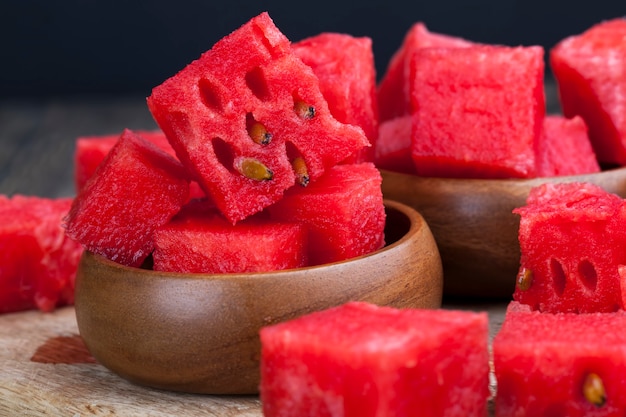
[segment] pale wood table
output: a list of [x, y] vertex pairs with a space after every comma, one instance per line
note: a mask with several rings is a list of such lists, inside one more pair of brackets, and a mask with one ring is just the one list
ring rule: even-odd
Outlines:
[[[112, 373], [94, 360], [87, 351], [79, 335], [73, 307], [66, 307], [51, 313], [42, 313], [35, 311], [10, 314], [0, 316], [0, 416], [59, 417], [100, 416], [133, 417], [189, 417], [204, 416], [227, 417], [262, 417], [260, 400], [255, 396], [217, 396], [184, 394], [161, 391], [134, 385]], [[490, 334], [495, 335], [503, 319], [504, 303], [474, 303], [466, 305], [449, 305], [445, 307], [466, 308], [488, 312], [490, 317]]]

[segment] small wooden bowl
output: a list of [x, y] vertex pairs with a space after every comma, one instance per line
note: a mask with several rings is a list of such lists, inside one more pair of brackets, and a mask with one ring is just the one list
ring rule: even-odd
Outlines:
[[385, 198], [400, 201], [418, 210], [427, 221], [438, 245], [444, 269], [444, 295], [457, 296], [510, 298], [514, 292], [515, 280], [520, 265], [520, 251], [518, 237], [519, 217], [511, 212], [515, 208], [525, 205], [530, 189], [543, 183], [574, 182], [590, 182], [622, 197], [626, 197], [626, 167], [585, 175], [542, 178], [522, 180], [496, 180], [428, 178], [382, 170], [383, 182], [382, 187]]
[[395, 307], [436, 308], [441, 307], [442, 291], [442, 267], [436, 244], [427, 224], [419, 213], [401, 203], [386, 201], [386, 247], [373, 253], [349, 260], [320, 266], [266, 273], [209, 275], [166, 273], [122, 266], [92, 253], [85, 253], [81, 260], [76, 281], [75, 306], [79, 331], [92, 355], [102, 364], [117, 374], [135, 383], [156, 388], [194, 393], [219, 394], [249, 394], [258, 392], [260, 345], [258, 333], [261, 327], [354, 300], [358, 300]]

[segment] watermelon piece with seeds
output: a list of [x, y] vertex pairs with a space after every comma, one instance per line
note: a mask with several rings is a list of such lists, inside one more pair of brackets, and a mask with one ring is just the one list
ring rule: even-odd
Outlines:
[[617, 18], [599, 23], [582, 33], [568, 37], [559, 42], [550, 52], [550, 65], [558, 86], [558, 90], [563, 114], [568, 117], [578, 115], [583, 118], [589, 129], [589, 136], [600, 163], [626, 165], [626, 18]]
[[310, 66], [320, 82], [320, 89], [327, 102], [331, 114], [340, 122], [355, 125], [361, 127], [369, 141], [369, 145], [341, 162], [350, 163], [369, 162], [373, 161], [378, 133], [378, 106], [376, 92], [376, 72], [371, 38], [365, 37], [354, 37], [348, 34], [336, 33], [322, 33], [293, 44], [294, 51], [304, 63]]
[[466, 311], [440, 310], [397, 309], [364, 303], [353, 302], [261, 329], [261, 373], [260, 394], [265, 417], [297, 417], [318, 416], [365, 417], [385, 416], [482, 417], [487, 415], [489, 360], [487, 314]]
[[536, 143], [541, 132], [543, 119], [545, 115], [545, 99], [543, 85], [543, 48], [538, 46], [518, 47], [493, 46], [489, 45], [464, 48], [423, 48], [414, 53], [412, 62], [411, 89], [413, 109], [412, 154], [417, 174], [423, 176], [469, 178], [528, 178], [536, 175]]
[[626, 204], [623, 199], [591, 183], [545, 184], [532, 189], [525, 206], [515, 209], [513, 213], [520, 214], [519, 240], [521, 252], [521, 264], [513, 299], [540, 311], [553, 313], [564, 312], [580, 313], [611, 312], [624, 308], [620, 270], [620, 265], [626, 265], [626, 252], [623, 247], [626, 240]]
[[264, 216], [253, 216], [232, 226], [216, 209], [208, 210], [204, 202], [193, 202], [184, 208], [172, 221], [156, 230], [154, 236], [153, 269], [162, 271], [200, 273], [233, 273], [274, 271], [307, 266], [307, 230], [302, 224], [271, 221]]
[[387, 68], [377, 88], [377, 94], [379, 105], [379, 114], [380, 122], [411, 114], [412, 110], [410, 87], [410, 63], [415, 52], [423, 48], [462, 48], [471, 46], [476, 44], [462, 38], [439, 33], [430, 32], [422, 21], [413, 24], [407, 32], [400, 47], [391, 58]]
[[177, 74], [153, 89], [147, 103], [153, 116], [170, 141], [181, 161], [189, 170], [228, 220], [235, 223], [261, 210], [282, 198], [285, 191], [298, 183], [303, 186], [318, 179], [325, 171], [368, 144], [362, 128], [341, 123], [330, 115], [327, 103], [320, 90], [319, 81], [311, 69], [293, 52], [290, 42], [277, 28], [267, 13], [262, 13], [219, 41], [208, 51]]
[[296, 188], [286, 193], [284, 198], [266, 209], [271, 218], [277, 221], [297, 222], [305, 224], [309, 231], [309, 264], [316, 265], [339, 261], [373, 252], [384, 246], [385, 212], [381, 187], [382, 181], [381, 174], [372, 163], [336, 165], [315, 183], [306, 188]]
[[585, 314], [565, 313], [553, 314], [530, 310], [527, 306], [512, 302], [507, 311], [503, 325], [493, 340], [493, 354], [497, 391], [495, 399], [495, 415], [499, 417], [515, 416], [519, 417], [556, 416], [580, 417], [595, 416], [623, 416], [626, 412], [626, 397], [622, 394], [626, 388], [626, 334], [618, 329], [626, 327], [626, 314], [622, 311], [611, 313], [593, 313]]
[[155, 145], [130, 130], [126, 129], [95, 173], [75, 199], [65, 221], [67, 235], [84, 245], [86, 249], [119, 263], [130, 266], [140, 266], [153, 249], [152, 235], [155, 229], [169, 221], [181, 208], [188, 199], [189, 191], [189, 178], [184, 168], [178, 161]]

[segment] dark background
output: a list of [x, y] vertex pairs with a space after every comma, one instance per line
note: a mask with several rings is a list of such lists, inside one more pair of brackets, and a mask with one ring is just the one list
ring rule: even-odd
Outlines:
[[566, 36], [581, 32], [598, 21], [626, 15], [626, 0], [564, 1], [477, 0], [473, 1], [450, 0], [398, 2], [378, 0], [355, 0], [277, 1], [266, 3], [237, 0], [203, 1], [181, 0], [175, 1], [13, 0], [0, 5], [0, 97], [130, 93], [148, 95], [151, 88], [176, 72], [207, 49], [222, 36], [232, 31], [260, 12], [268, 11], [281, 31], [294, 41], [326, 31], [342, 32], [372, 38], [378, 74], [382, 75], [390, 57], [399, 46], [406, 31], [415, 21], [423, 21], [431, 31], [464, 37], [474, 41], [515, 45], [542, 45], [547, 49]]

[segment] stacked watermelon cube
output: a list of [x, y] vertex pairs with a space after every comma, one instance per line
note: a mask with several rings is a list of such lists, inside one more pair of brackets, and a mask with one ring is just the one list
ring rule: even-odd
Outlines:
[[[267, 13], [262, 13], [216, 43], [211, 49], [153, 90], [146, 102], [161, 130], [154, 132], [124, 131], [115, 141], [108, 137], [80, 138], [76, 154], [79, 192], [66, 219], [66, 233], [90, 251], [125, 265], [137, 267], [144, 265], [163, 271], [218, 273], [253, 272], [286, 269], [333, 262], [369, 253], [384, 246], [385, 215], [380, 174], [371, 161], [378, 130], [373, 53], [370, 39], [327, 33], [292, 45], [274, 24]], [[351, 75], [342, 70], [348, 65], [359, 70]]]
[[[378, 87], [378, 101], [381, 125], [375, 158], [376, 165], [384, 169], [427, 177], [482, 178], [527, 178], [599, 172], [600, 168], [586, 128], [588, 121], [585, 117], [569, 122], [577, 113], [573, 111], [566, 113], [569, 119], [558, 124], [546, 114], [544, 88], [544, 49], [538, 46], [522, 46], [486, 45], [447, 35], [429, 32], [424, 24], [420, 22], [411, 27], [398, 51], [394, 54]], [[563, 128], [562, 124], [585, 126]], [[556, 149], [568, 149], [562, 153]]]
[[590, 313], [586, 314], [566, 313], [553, 314], [533, 311], [525, 305], [513, 302], [507, 311], [503, 325], [493, 341], [494, 368], [497, 380], [496, 417], [520, 416], [565, 416], [572, 417], [595, 416], [623, 416], [626, 411], [626, 398], [623, 394], [626, 387], [626, 334], [623, 330], [626, 325], [626, 313], [622, 311], [611, 313]]
[[626, 324], [626, 292], [624, 284], [626, 276], [626, 200], [589, 183], [545, 184], [532, 189], [525, 206], [514, 210], [520, 217], [519, 237], [521, 252], [521, 262], [515, 290], [502, 327], [493, 342], [495, 373], [497, 379], [496, 414], [500, 416], [535, 416], [539, 415], [596, 416], [625, 415], [626, 404], [621, 393], [625, 386], [626, 341], [622, 330]]

